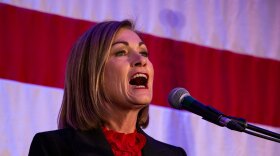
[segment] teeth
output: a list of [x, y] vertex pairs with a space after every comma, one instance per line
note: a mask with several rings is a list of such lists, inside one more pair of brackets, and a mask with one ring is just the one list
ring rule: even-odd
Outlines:
[[132, 78], [134, 78], [132, 79], [139, 77], [143, 77], [147, 79], [147, 75], [140, 73], [135, 74]]
[[145, 86], [141, 85], [139, 86], [134, 86], [137, 88], [147, 88]]

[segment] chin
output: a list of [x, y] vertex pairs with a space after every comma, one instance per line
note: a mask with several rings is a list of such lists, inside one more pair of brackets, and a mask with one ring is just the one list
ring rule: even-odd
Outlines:
[[145, 99], [141, 98], [143, 99], [136, 100], [133, 102], [139, 105], [145, 105], [143, 106], [150, 104], [151, 103], [151, 99], [149, 98], [150, 99]]
[[140, 110], [145, 107], [149, 105], [150, 104], [144, 103], [134, 103], [132, 109]]

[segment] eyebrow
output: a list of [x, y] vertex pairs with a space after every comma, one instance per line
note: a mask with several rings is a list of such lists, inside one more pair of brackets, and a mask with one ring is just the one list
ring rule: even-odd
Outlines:
[[[113, 43], [112, 46], [113, 46], [117, 44], [123, 44], [127, 46], [129, 45], [129, 43], [125, 41], [117, 41]], [[139, 41], [139, 46], [144, 45], [146, 44], [142, 41], [140, 43]]]

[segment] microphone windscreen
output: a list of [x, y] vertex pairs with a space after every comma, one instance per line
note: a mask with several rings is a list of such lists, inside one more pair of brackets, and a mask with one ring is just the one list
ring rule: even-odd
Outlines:
[[170, 91], [168, 98], [168, 101], [171, 106], [177, 109], [180, 109], [182, 106], [181, 101], [182, 103], [183, 98], [187, 96], [190, 96], [190, 94], [186, 89], [182, 88], [174, 88], [174, 89]]

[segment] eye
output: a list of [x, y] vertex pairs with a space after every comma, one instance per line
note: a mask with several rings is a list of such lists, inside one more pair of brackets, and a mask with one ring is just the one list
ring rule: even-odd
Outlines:
[[146, 51], [143, 51], [139, 53], [144, 57], [148, 57], [149, 55], [150, 54]]
[[122, 50], [121, 51], [117, 51], [115, 54], [115, 56], [125, 56], [126, 55], [126, 51]]

